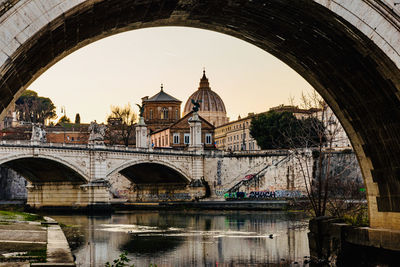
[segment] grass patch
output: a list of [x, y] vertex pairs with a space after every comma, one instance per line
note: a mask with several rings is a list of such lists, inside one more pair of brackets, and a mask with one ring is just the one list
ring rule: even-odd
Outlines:
[[0, 213], [0, 220], [3, 221], [15, 220], [28, 221], [43, 221], [44, 219], [42, 216], [34, 214], [17, 211], [5, 211], [1, 210]]
[[360, 227], [364, 227], [369, 226], [369, 223], [368, 216], [366, 213], [362, 212], [359, 213], [353, 214], [347, 214], [343, 216], [343, 219], [345, 222], [354, 226]]
[[31, 262], [46, 262], [47, 260], [47, 250], [45, 249], [40, 249], [38, 250], [32, 250], [27, 252], [26, 256], [30, 257], [34, 257], [36, 258], [30, 261]]
[[46, 249], [38, 249], [40, 250], [36, 250], [28, 251], [29, 252], [25, 255], [27, 256], [42, 257], [46, 258], [46, 253], [47, 253]]

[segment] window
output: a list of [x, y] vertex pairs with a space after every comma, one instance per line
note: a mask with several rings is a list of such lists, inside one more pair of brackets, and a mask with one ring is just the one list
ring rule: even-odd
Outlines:
[[205, 138], [205, 143], [207, 144], [211, 144], [212, 142], [212, 135], [210, 133], [206, 133]]
[[161, 114], [161, 119], [168, 119], [168, 109], [167, 108], [163, 108]]
[[151, 108], [149, 114], [149, 119], [153, 119], [153, 111]]
[[175, 144], [179, 144], [180, 142], [179, 137], [179, 133], [174, 133], [173, 136], [173, 143]]
[[74, 141], [75, 141], [73, 136], [72, 138], [71, 136], [71, 140]]
[[184, 144], [189, 144], [190, 142], [190, 134], [189, 133], [185, 133], [184, 136]]
[[179, 115], [177, 108], [175, 111], [175, 119], [178, 119], [179, 118], [178, 114]]

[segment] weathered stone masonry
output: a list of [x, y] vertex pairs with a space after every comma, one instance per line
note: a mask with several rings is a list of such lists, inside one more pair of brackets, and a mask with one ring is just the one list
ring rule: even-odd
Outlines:
[[400, 6], [391, 1], [353, 0], [280, 0], [252, 1], [230, 0], [156, 0], [152, 1], [118, 0], [27, 0], [13, 1], [0, 1], [0, 109], [4, 110], [42, 73], [59, 60], [79, 48], [94, 41], [113, 34], [134, 29], [157, 26], [184, 26], [204, 28], [232, 35], [257, 46], [281, 59], [306, 79], [324, 98], [336, 114], [351, 140], [359, 160], [366, 186], [371, 226], [378, 228], [400, 229], [400, 144], [399, 140], [400, 126], [400, 44]]

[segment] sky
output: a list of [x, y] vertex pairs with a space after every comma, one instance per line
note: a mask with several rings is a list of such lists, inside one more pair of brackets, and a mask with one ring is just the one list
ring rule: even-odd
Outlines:
[[129, 103], [137, 111], [136, 103], [141, 104], [141, 97], [152, 96], [159, 92], [161, 83], [164, 85], [164, 91], [182, 101], [181, 108], [182, 112], [188, 97], [198, 88], [204, 67], [212, 89], [221, 97], [225, 104], [228, 116], [233, 121], [240, 115], [245, 116], [250, 112], [262, 112], [280, 104], [288, 104], [290, 98], [299, 99], [302, 92], [312, 92], [312, 87], [306, 81], [288, 66], [270, 54], [249, 43], [228, 35], [206, 30], [183, 27], [158, 27], [130, 31], [114, 35], [92, 43], [70, 54], [50, 68], [27, 88], [36, 91], [41, 96], [49, 97], [57, 107], [57, 115], [61, 117], [61, 107], [65, 107], [67, 116], [74, 120], [76, 112], [80, 114], [81, 122], [105, 122], [112, 104], [122, 106]]

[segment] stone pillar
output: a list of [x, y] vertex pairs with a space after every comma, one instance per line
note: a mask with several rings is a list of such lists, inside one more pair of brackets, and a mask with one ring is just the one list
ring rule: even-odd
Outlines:
[[190, 140], [189, 151], [199, 151], [203, 148], [201, 140], [201, 121], [197, 113], [198, 112], [194, 112], [192, 117], [187, 121], [189, 121], [190, 129]]
[[141, 116], [138, 123], [136, 126], [136, 147], [139, 148], [148, 148], [147, 133], [147, 127], [145, 123], [144, 122], [144, 118], [142, 117]]
[[60, 207], [67, 208], [90, 209], [98, 207], [104, 210], [110, 207], [110, 199], [109, 186], [106, 180], [97, 180], [84, 185], [75, 184], [70, 182], [51, 182], [40, 184], [32, 184], [27, 186], [28, 194], [27, 204], [32, 208], [41, 208], [45, 207], [50, 208], [55, 208]]
[[[202, 154], [203, 150], [203, 146], [201, 140], [201, 134], [202, 136], [201, 127], [201, 121], [199, 117], [197, 112], [193, 112], [193, 116], [189, 119], [190, 131], [190, 140], [189, 151], [193, 151], [197, 154], [192, 158], [192, 175], [191, 179], [192, 179], [191, 185], [202, 185], [204, 178], [204, 158]], [[199, 189], [204, 189], [198, 186], [194, 189], [197, 193], [193, 195], [197, 195], [200, 197], [204, 196], [204, 192], [200, 193]]]

